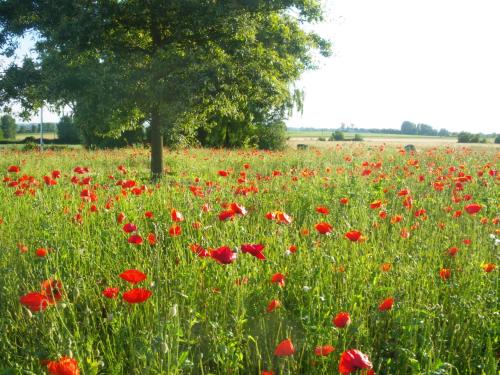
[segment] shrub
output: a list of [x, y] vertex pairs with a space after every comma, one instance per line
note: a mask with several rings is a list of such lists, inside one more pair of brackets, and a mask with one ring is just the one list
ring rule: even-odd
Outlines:
[[363, 141], [363, 139], [361, 135], [359, 134], [355, 134], [354, 139], [353, 137], [353, 141]]
[[257, 129], [258, 139], [258, 146], [260, 149], [275, 150], [281, 150], [285, 148], [286, 144], [286, 124], [282, 121], [278, 121], [267, 124], [258, 125]]
[[326, 141], [326, 138], [324, 137], [320, 137], [319, 136], [318, 141]]
[[338, 130], [331, 134], [330, 140], [340, 141], [344, 141], [345, 139], [343, 132], [342, 132]]

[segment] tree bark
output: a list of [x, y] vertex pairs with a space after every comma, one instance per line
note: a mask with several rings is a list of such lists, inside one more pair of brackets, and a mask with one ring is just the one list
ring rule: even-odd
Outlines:
[[157, 106], [152, 109], [151, 114], [151, 134], [150, 132], [151, 140], [151, 169], [152, 179], [155, 180], [161, 179], [163, 172], [163, 136], [162, 127], [159, 110]]

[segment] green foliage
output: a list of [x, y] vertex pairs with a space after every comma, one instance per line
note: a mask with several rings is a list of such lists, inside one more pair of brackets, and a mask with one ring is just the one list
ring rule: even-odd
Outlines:
[[486, 139], [482, 136], [479, 134], [474, 134], [467, 132], [460, 132], [457, 137], [458, 139], [458, 143], [486, 143]]
[[355, 134], [354, 139], [353, 137], [353, 141], [363, 141], [363, 139], [361, 135], [359, 134]]
[[276, 121], [266, 124], [262, 124], [258, 125], [257, 131], [258, 137], [258, 146], [260, 149], [273, 150], [281, 150], [285, 148], [286, 144], [286, 124], [282, 121]]
[[75, 125], [71, 117], [67, 116], [63, 116], [60, 121], [57, 125], [57, 135], [59, 140], [64, 143], [77, 144], [81, 142], [81, 136], [79, 128]]
[[[40, 61], [26, 60], [21, 68], [11, 66], [1, 81], [6, 93], [0, 101], [17, 99], [27, 111], [35, 110], [43, 99], [55, 106], [71, 105], [75, 121], [80, 126], [87, 144], [94, 144], [94, 137], [119, 137], [122, 131], [136, 129], [146, 124], [163, 132], [168, 144], [193, 144], [199, 128], [205, 128], [209, 144], [231, 147], [257, 142], [253, 133], [260, 125], [284, 120], [294, 105], [301, 106], [301, 98], [293, 89], [293, 83], [303, 71], [314, 67], [313, 50], [328, 56], [329, 44], [317, 35], [302, 29], [302, 22], [320, 21], [323, 13], [318, 0], [302, 0], [209, 2], [200, 0], [103, 2], [92, 2], [83, 7], [78, 0], [26, 1], [20, 5], [17, 0], [4, 0], [0, 5], [1, 40], [5, 41], [5, 53], [11, 52], [16, 37], [28, 31], [35, 31], [41, 37], [36, 46]], [[161, 147], [155, 141], [152, 148]]]
[[450, 136], [450, 132], [447, 129], [441, 128], [438, 133], [438, 136], [442, 137], [446, 137]]
[[401, 126], [401, 134], [405, 134], [416, 135], [417, 133], [417, 125], [409, 121], [404, 121]]
[[500, 144], [500, 135], [497, 135], [495, 138], [494, 143], [496, 144]]
[[2, 132], [3, 138], [8, 139], [15, 139], [16, 137], [16, 130], [17, 128], [16, 123], [13, 117], [7, 114], [3, 116], [2, 116], [0, 120], [0, 125]]
[[345, 140], [344, 133], [342, 131], [338, 130], [334, 131], [336, 132], [333, 132], [330, 138], [330, 140], [339, 141], [343, 141]]

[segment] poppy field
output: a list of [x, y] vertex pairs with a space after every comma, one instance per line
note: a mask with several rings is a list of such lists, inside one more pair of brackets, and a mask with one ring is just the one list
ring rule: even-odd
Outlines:
[[101, 151], [70, 150], [41, 152], [0, 149], [0, 374], [338, 374], [497, 374], [500, 351], [498, 262], [500, 238], [498, 148], [432, 147], [409, 153], [397, 146], [340, 144], [328, 149], [278, 152], [198, 149], [166, 152], [165, 177], [159, 182], [150, 182], [148, 149]]

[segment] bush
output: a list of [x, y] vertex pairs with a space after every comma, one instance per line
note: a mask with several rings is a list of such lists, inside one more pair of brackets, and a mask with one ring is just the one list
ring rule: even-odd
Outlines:
[[266, 124], [257, 125], [258, 144], [259, 149], [275, 150], [281, 150], [285, 148], [286, 144], [286, 124], [282, 121], [277, 121], [272, 123]]
[[355, 134], [354, 139], [353, 137], [353, 141], [363, 141], [363, 139], [361, 135], [359, 134]]
[[57, 126], [57, 132], [58, 138], [61, 142], [71, 144], [77, 144], [81, 143], [81, 133], [78, 127], [69, 116], [63, 116]]
[[326, 141], [326, 138], [324, 137], [320, 137], [319, 136], [318, 141]]
[[16, 132], [17, 128], [16, 123], [13, 117], [9, 115], [4, 115], [3, 117], [2, 115], [0, 122], [1, 122], [0, 126], [2, 131], [3, 137], [3, 138], [8, 139], [15, 139], [16, 137]]
[[345, 139], [343, 132], [337, 130], [331, 135], [330, 140], [340, 141], [344, 141]]
[[474, 134], [467, 132], [460, 132], [458, 135], [458, 143], [486, 143], [486, 139], [478, 134]]

